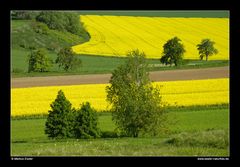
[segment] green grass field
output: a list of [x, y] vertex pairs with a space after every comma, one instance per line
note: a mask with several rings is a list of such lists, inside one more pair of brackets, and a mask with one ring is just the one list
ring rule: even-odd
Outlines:
[[121, 10], [123, 11], [117, 10], [113, 11], [109, 10], [110, 11], [103, 11], [99, 10], [97, 11], [83, 11], [77, 12], [81, 15], [108, 15], [127, 16], [138, 16], [157, 17], [199, 17], [218, 18], [228, 18], [229, 16], [229, 12], [225, 10], [226, 11], [221, 10], [217, 11], [203, 10], [201, 11], [183, 10], [142, 10], [143, 11], [135, 10], [131, 11], [127, 10]]
[[[86, 156], [90, 155], [95, 156], [174, 156], [229, 156], [228, 133], [229, 125], [229, 110], [227, 106], [220, 108], [203, 108], [200, 110], [195, 110], [194, 108], [176, 109], [172, 109], [168, 112], [169, 124], [167, 133], [163, 134], [158, 137], [149, 138], [149, 137], [130, 138], [126, 137], [116, 138], [82, 139], [75, 139], [53, 140], [48, 139], [44, 132], [46, 118], [34, 119], [12, 119], [11, 124], [11, 155], [38, 156]], [[111, 113], [99, 113], [99, 126], [102, 131], [114, 131], [116, 125], [112, 122]]]
[[[126, 58], [110, 57], [96, 56], [82, 55], [78, 55], [82, 62], [82, 66], [74, 71], [65, 72], [62, 68], [59, 68], [57, 64], [54, 64], [50, 71], [45, 73], [35, 72], [27, 73], [28, 66], [27, 61], [27, 56], [30, 52], [23, 49], [12, 49], [11, 65], [12, 77], [18, 77], [41, 76], [48, 76], [67, 75], [90, 74], [99, 74], [110, 73], [118, 66], [124, 63]], [[229, 66], [229, 60], [214, 60], [210, 61], [190, 60], [184, 60], [184, 64], [179, 67], [171, 66], [173, 67], [167, 66], [162, 66], [159, 60], [153, 59], [148, 59], [149, 69], [151, 71], [171, 70], [178, 69], [182, 69], [203, 68], [212, 67]], [[49, 57], [55, 61], [57, 54], [53, 52], [49, 52]]]

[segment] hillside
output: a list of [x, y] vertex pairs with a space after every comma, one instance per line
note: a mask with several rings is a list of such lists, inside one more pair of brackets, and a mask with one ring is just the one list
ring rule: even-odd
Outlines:
[[36, 48], [45, 48], [49, 50], [50, 51], [56, 51], [61, 47], [70, 46], [88, 41], [89, 39], [87, 35], [83, 34], [82, 36], [78, 36], [74, 34], [67, 32], [63, 32], [61, 31], [48, 29], [45, 24], [36, 22], [37, 21], [31, 20], [12, 20], [11, 25], [12, 50], [13, 49], [28, 49], [29, 46], [32, 46]]
[[89, 40], [89, 35], [88, 37], [87, 31], [80, 36], [67, 32], [49, 29], [44, 23], [40, 23], [33, 20], [12, 20], [11, 23], [11, 64], [12, 62], [11, 69], [13, 75], [18, 73], [22, 73], [26, 72], [27, 68], [27, 56], [30, 52], [29, 47], [36, 48], [45, 48], [49, 52], [49, 57], [55, 60], [56, 54], [61, 48], [83, 43]]

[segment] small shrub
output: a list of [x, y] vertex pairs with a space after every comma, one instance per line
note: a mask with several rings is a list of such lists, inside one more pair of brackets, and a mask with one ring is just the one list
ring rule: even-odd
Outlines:
[[12, 72], [15, 73], [22, 73], [24, 71], [22, 69], [18, 68], [13, 68]]
[[117, 138], [121, 136], [116, 132], [110, 131], [102, 131], [101, 134], [101, 138]]
[[179, 134], [166, 141], [166, 143], [171, 144], [177, 146], [192, 146], [207, 147], [211, 147], [215, 148], [224, 149], [228, 147], [229, 146], [229, 142], [228, 131], [226, 130], [213, 130], [209, 129], [209, 130], [201, 132], [189, 133], [184, 132], [184, 133]]

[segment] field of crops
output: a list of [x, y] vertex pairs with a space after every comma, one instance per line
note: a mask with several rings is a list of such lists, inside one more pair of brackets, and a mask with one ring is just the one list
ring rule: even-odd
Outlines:
[[99, 55], [108, 56], [125, 56], [128, 51], [135, 49], [139, 49], [140, 51], [144, 51], [148, 58], [160, 58], [162, 52], [162, 48], [166, 41], [175, 36], [179, 37], [182, 41], [185, 47], [186, 51], [184, 58], [187, 59], [199, 59], [198, 51], [196, 45], [200, 43], [203, 38], [208, 38], [216, 42], [215, 47], [218, 49], [219, 53], [209, 58], [209, 60], [229, 60], [229, 18], [197, 18], [151, 17], [118, 16], [114, 16], [82, 15], [81, 20], [84, 24], [91, 37], [90, 41], [83, 44], [77, 45], [72, 47], [75, 52], [79, 54]]
[[[229, 115], [229, 79], [225, 74], [229, 65], [229, 11], [98, 11], [92, 11], [79, 11], [75, 21], [77, 25], [80, 14], [80, 20], [87, 31], [80, 29], [86, 35], [75, 35], [68, 32], [50, 29], [45, 33], [41, 33], [42, 27], [36, 27], [36, 19], [28, 20], [11, 19], [11, 78], [15, 78], [11, 81], [11, 109], [10, 142], [11, 156], [136, 156], [230, 156], [229, 143]], [[106, 87], [110, 84], [95, 84], [99, 83], [108, 83], [96, 77], [83, 77], [87, 84], [77, 85], [80, 81], [74, 76], [81, 74], [109, 74], [125, 62], [127, 52], [136, 49], [145, 52], [149, 66], [149, 71], [155, 71], [217, 67], [224, 67], [211, 70], [207, 69], [197, 75], [195, 70], [189, 70], [187, 77], [181, 78], [181, 72], [173, 71], [173, 73], [155, 73], [155, 75], [162, 78], [167, 77], [159, 82], [153, 82], [153, 87], [159, 87], [162, 98], [162, 104], [167, 106], [165, 109], [167, 118], [165, 130], [157, 136], [140, 136], [136, 138], [128, 137], [116, 137], [116, 131], [117, 124], [114, 123], [112, 113], [110, 112], [111, 106], [106, 100]], [[97, 111], [99, 129], [102, 133], [101, 138], [93, 139], [73, 139], [69, 138], [52, 140], [44, 133], [48, 111], [51, 109], [50, 105], [55, 99], [59, 90], [63, 90], [66, 97], [76, 109], [83, 103], [88, 101]], [[34, 72], [28, 73], [28, 64], [27, 57], [30, 53], [29, 46], [47, 49], [47, 56], [54, 61], [57, 57], [58, 50], [65, 47], [72, 47], [77, 56], [82, 62], [81, 67], [67, 72], [54, 63], [49, 72]], [[161, 65], [159, 60], [162, 54], [163, 46], [167, 41], [176, 36], [181, 39], [186, 51], [181, 67]], [[199, 61], [199, 54], [196, 45], [206, 38], [214, 41], [218, 54], [209, 57], [209, 61]], [[52, 85], [48, 77], [38, 82], [38, 77], [35, 81], [35, 76], [60, 76], [63, 75], [75, 75], [64, 78], [57, 77]], [[70, 85], [61, 86], [60, 82]], [[60, 17], [59, 23], [65, 22]], [[16, 78], [15, 77], [34, 77], [32, 78]], [[158, 79], [151, 78], [151, 80], [158, 81]], [[92, 80], [98, 80], [92, 84]], [[48, 86], [57, 84], [60, 86]]]
[[[83, 102], [89, 101], [92, 105], [95, 108], [99, 111], [109, 109], [110, 107], [106, 101], [106, 94], [105, 89], [108, 84], [90, 84], [86, 85], [62, 86], [35, 87], [29, 88], [11, 88], [11, 116], [19, 116], [30, 115], [47, 114], [47, 112], [50, 108], [50, 105], [56, 97], [58, 90], [62, 89], [67, 97], [73, 105], [74, 107], [78, 107]], [[153, 84], [160, 86], [162, 96], [162, 100], [171, 106], [180, 106], [203, 105], [220, 104], [225, 103], [229, 103], [229, 79], [224, 78], [222, 79], [194, 80], [180, 81], [156, 82]]]

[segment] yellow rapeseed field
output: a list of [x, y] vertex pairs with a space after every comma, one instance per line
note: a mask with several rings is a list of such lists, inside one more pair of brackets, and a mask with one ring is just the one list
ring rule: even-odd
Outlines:
[[229, 18], [185, 18], [151, 17], [118, 16], [108, 16], [88, 15], [80, 16], [80, 17], [91, 37], [90, 41], [83, 44], [77, 45], [72, 47], [74, 52], [81, 54], [112, 56], [125, 56], [127, 52], [138, 48], [140, 51], [144, 51], [148, 58], [160, 58], [165, 42], [175, 36], [180, 38], [185, 46], [186, 52], [184, 56], [185, 59], [199, 59], [198, 51], [196, 45], [200, 43], [203, 38], [208, 38], [216, 42], [215, 47], [218, 49], [219, 53], [210, 57], [209, 60], [229, 60]]
[[[104, 110], [110, 107], [106, 101], [106, 96], [105, 87], [109, 84], [90, 84], [86, 85], [62, 86], [35, 87], [29, 88], [11, 88], [11, 116], [19, 116], [30, 115], [47, 114], [49, 109], [52, 102], [56, 97], [58, 91], [62, 89], [67, 97], [73, 105], [73, 107], [78, 107], [83, 102], [89, 101], [93, 107], [99, 111]], [[178, 81], [158, 82], [152, 83], [155, 85], [161, 86], [160, 90], [162, 95], [162, 100], [172, 106], [207, 105], [214, 104], [229, 103], [229, 79], [224, 78], [222, 79], [196, 80]]]
[[172, 106], [175, 105], [180, 106], [201, 105], [209, 105], [214, 104], [229, 103], [229, 79], [225, 78], [223, 79], [219, 79], [197, 80], [177, 81], [159, 82], [152, 83], [155, 85], [161, 86], [160, 88], [162, 96], [163, 96], [162, 100]]

